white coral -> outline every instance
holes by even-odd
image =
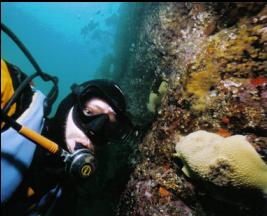
[[[225,179],[227,179],[227,185],[242,188],[250,188],[259,189],[267,194],[267,166],[252,146],[246,139],[245,136],[239,135],[235,135],[230,137],[224,138],[216,134],[203,131],[197,131],[184,137],[177,143],[176,148],[177,154],[183,161],[185,165],[183,171],[189,176],[193,173],[206,180],[218,185],[218,178]],[[211,177],[213,169],[220,168],[221,161],[223,162],[223,166],[228,168],[222,172],[218,171],[219,176],[216,180]]]

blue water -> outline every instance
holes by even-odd
[[[61,100],[69,93],[71,84],[76,83],[80,83],[94,78],[95,73],[100,64],[103,57],[114,52],[114,37],[117,30],[118,22],[118,10],[122,3],[109,2],[95,3],[73,3],[69,2],[63,3],[30,3],[1,2],[1,21],[11,29],[16,34],[29,50],[44,71],[59,77],[59,96],[53,108],[53,112]],[[1,32],[1,57],[21,68],[26,74],[32,74],[34,69],[22,53],[7,36]],[[52,84],[44,83],[40,78],[33,81],[37,87],[46,93]]]

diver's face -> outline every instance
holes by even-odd
[[[107,114],[109,117],[110,122],[115,122],[116,120],[116,115],[114,111],[104,100],[97,98],[93,98],[85,103],[85,107],[83,111],[84,115],[88,116],[92,116],[100,114]]]
[[[70,152],[74,152],[77,143],[81,144],[87,148],[94,152],[95,151],[95,147],[93,142],[89,139],[81,129],[77,127],[73,120],[73,107],[72,107],[68,114],[66,125],[65,136],[67,147]],[[116,120],[116,114],[109,104],[105,102],[105,101],[99,98],[92,98],[86,102],[83,109],[83,112],[85,116],[92,116],[102,114],[107,114],[110,122],[115,122]]]

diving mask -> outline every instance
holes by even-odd
[[[128,133],[132,125],[130,119],[126,115],[126,106],[125,99],[124,95],[121,90],[114,82],[107,80],[92,80],[79,85],[74,84],[72,87],[72,92],[76,99],[76,103],[73,109],[73,119],[75,123],[92,141],[96,145],[104,143],[110,140],[116,140],[121,138],[124,134]],[[101,113],[96,115],[87,115],[84,111],[86,102],[93,98],[98,98],[106,102],[112,109],[116,115],[116,121],[111,121],[108,114]]]
[[[117,122],[111,122],[109,117],[108,114],[103,113],[89,116],[84,114],[83,109],[81,109],[78,105],[74,105],[73,112],[72,114],[74,123],[87,135],[93,143],[97,145],[105,143],[108,139],[113,137],[117,134],[116,133]]]

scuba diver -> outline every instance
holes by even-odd
[[[16,66],[1,58],[1,212],[5,215],[49,215],[58,203],[64,207],[64,195],[74,183],[78,184],[87,180],[93,174],[97,167],[96,159],[99,151],[104,148],[106,143],[112,140],[120,140],[126,137],[132,126],[130,119],[126,111],[125,97],[120,87],[113,81],[102,79],[88,81],[79,85],[75,84],[71,87],[71,93],[62,100],[58,107],[54,117],[48,118],[53,103],[57,96],[57,78],[44,73],[26,48],[18,39],[11,30],[1,23],[1,28],[20,48],[36,69],[36,73],[29,77]],[[39,75],[45,81],[52,81],[54,86],[47,96],[44,95],[31,84],[31,80]]]

